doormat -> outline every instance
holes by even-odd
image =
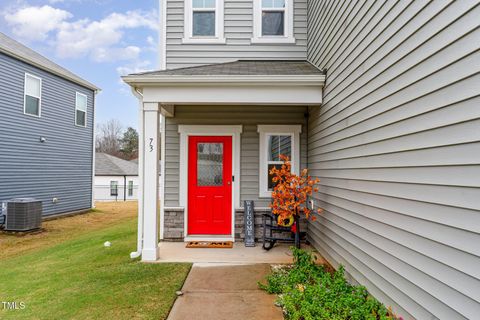
[[[186,248],[233,248],[233,241],[219,242],[197,241],[191,241],[186,244]]]

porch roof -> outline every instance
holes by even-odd
[[[147,72],[132,74],[132,75],[148,75],[152,76],[171,75],[213,75],[211,76],[220,75],[324,75],[324,73],[313,65],[306,61],[291,61],[269,60],[239,60],[239,61],[183,68]]]
[[[159,102],[167,105],[188,104],[264,104],[287,105],[320,105],[322,101],[322,89],[325,83],[325,73],[306,61],[264,60],[239,60],[239,61],[184,68],[137,73],[122,77],[123,81],[130,85],[136,94],[141,91],[143,102]]]
[[[325,78],[325,73],[307,61],[269,60],[239,60],[239,61],[206,65],[173,69],[161,70],[131,74],[122,78],[127,84],[138,86],[156,85],[178,83],[270,83],[310,84],[323,85]]]

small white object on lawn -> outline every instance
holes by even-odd
[[[104,243],[105,248],[106,247],[111,247],[111,242],[107,241]]]

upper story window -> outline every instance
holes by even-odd
[[[259,169],[259,197],[270,197],[274,186],[273,177],[270,173],[270,170],[275,167],[280,168],[283,162],[280,159],[280,155],[284,155],[290,157],[292,171],[297,174],[299,173],[300,161],[300,141],[301,125],[259,125],[258,129],[260,141],[259,146],[260,158]]]
[[[285,0],[262,0],[262,36],[285,36]]]
[[[86,123],[87,119],[86,120],[87,110],[87,96],[83,94],[76,92],[75,114],[75,125],[79,126],[86,127]]]
[[[41,90],[42,82],[41,78],[29,74],[25,74],[24,93],[24,113],[30,115],[40,117],[41,113]]]
[[[216,5],[215,0],[193,0],[192,5],[192,35],[195,37],[215,37],[215,17]]]
[[[295,39],[293,35],[293,0],[254,0],[254,35],[252,39],[252,43],[295,43]]]
[[[185,0],[185,32],[183,42],[186,43],[225,43],[224,32],[224,18],[223,16],[224,0]]]

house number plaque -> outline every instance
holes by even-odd
[[[255,245],[255,230],[254,222],[255,224],[254,207],[254,201],[244,201],[244,218],[245,246],[248,247],[254,247]]]
[[[152,138],[150,138],[149,141],[149,145],[150,149],[149,152],[152,152],[154,150],[154,146],[153,143],[154,139]]]

